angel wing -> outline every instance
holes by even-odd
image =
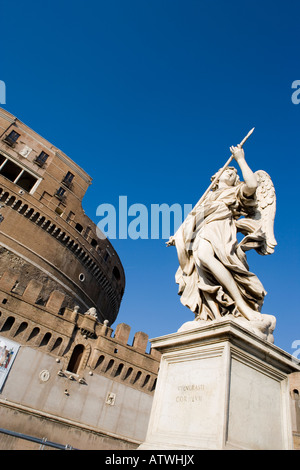
[[[245,235],[244,239],[241,241],[240,246],[244,251],[251,249],[255,249],[259,254],[264,255],[272,254],[277,244],[274,234],[274,224],[276,209],[276,197],[274,185],[268,173],[262,170],[257,170],[255,174],[258,182],[258,186],[256,192],[256,206],[251,216],[237,221],[237,229]]]

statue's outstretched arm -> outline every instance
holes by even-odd
[[[244,193],[247,196],[252,196],[256,190],[258,185],[257,180],[255,175],[246,162],[245,157],[244,150],[238,146],[236,147],[232,146],[230,149],[241,170],[245,184]]]

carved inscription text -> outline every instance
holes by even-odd
[[[176,397],[176,402],[179,403],[184,403],[201,402],[202,400],[202,393],[205,389],[204,384],[191,384],[189,385],[181,385],[177,387],[179,393]]]

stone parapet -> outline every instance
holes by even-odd
[[[148,335],[142,332],[135,333],[132,345],[128,344],[131,327],[124,323],[117,325],[115,332],[106,322],[101,323],[95,314],[95,309],[91,308],[85,312],[80,311],[78,306],[73,309],[63,307],[65,295],[61,292],[56,290],[49,293],[49,297],[44,301],[44,305],[39,304],[40,295],[43,286],[41,282],[32,280],[25,286],[20,287],[18,283],[19,279],[14,273],[8,270],[3,273],[0,279],[0,335],[10,338],[22,345],[45,351],[49,354],[59,358],[62,364],[62,371],[68,371],[80,379],[89,372],[107,376],[119,381],[125,382],[132,387],[142,389],[147,393],[154,392],[161,354],[153,348],[147,354]],[[82,346],[84,352],[80,367],[74,372],[70,366],[71,358],[78,345]]]
[[[300,372],[300,367],[289,354],[240,325],[234,320],[225,319],[205,326],[152,339],[152,346],[162,353],[161,362],[146,440],[140,449],[157,450],[161,449],[186,450],[190,449],[213,450],[229,449],[252,450],[282,450],[293,449],[293,439],[290,404],[289,375]]]

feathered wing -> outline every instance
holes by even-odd
[[[256,191],[256,200],[257,204],[252,215],[246,218],[238,220],[236,224],[239,231],[246,235],[240,244],[240,246],[243,250],[255,249],[259,254],[264,255],[272,254],[277,244],[274,234],[274,224],[276,209],[276,197],[274,185],[268,173],[262,170],[258,170],[255,174],[258,182],[258,187]]]

